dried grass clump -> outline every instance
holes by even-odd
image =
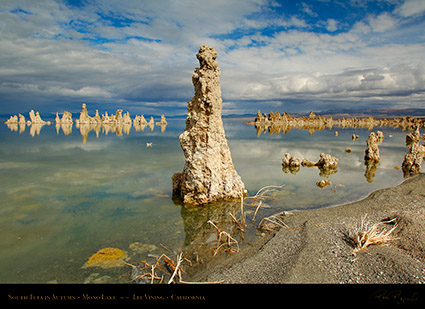
[[[239,233],[240,238],[243,242],[245,238],[244,236],[245,230],[247,226],[246,223],[246,215],[244,211],[244,198],[242,194],[241,196],[241,207],[240,205],[241,210],[241,212],[240,210],[241,215],[240,219],[237,219],[233,214],[229,212],[230,217],[231,217],[234,224],[233,233],[233,235],[237,233]],[[217,227],[215,227],[216,229],[217,231]]]
[[[216,248],[214,252],[214,257],[218,252],[223,249],[225,251],[233,253],[234,252],[239,252],[239,245],[237,240],[232,237],[229,233],[225,231],[221,231],[210,219],[207,223],[211,224],[216,230],[218,239]]]
[[[270,216],[266,218],[264,216],[263,218],[259,224],[258,227],[259,230],[264,232],[273,231],[277,229],[298,229],[301,227],[296,227],[288,226],[283,220],[284,217],[291,216],[293,215],[293,213],[284,211],[275,215]]]
[[[266,201],[275,200],[278,198],[276,196],[279,191],[283,189],[284,185],[276,186],[270,185],[262,188],[253,196],[245,198],[245,201],[241,200],[242,207],[244,205],[248,207],[254,207],[255,211],[252,220],[257,229],[263,232],[272,231],[279,228],[288,229],[296,229],[299,227],[290,227],[283,221],[282,217],[290,215],[292,213],[284,212],[274,215],[267,217],[265,217],[258,211],[262,208],[270,208],[270,206],[265,203]],[[263,219],[261,219],[258,225],[257,225],[255,220],[258,214]]]
[[[263,219],[260,223],[259,225],[259,229],[262,231],[270,231],[274,230],[275,227],[286,229],[290,229],[291,227],[288,226],[282,219],[279,215],[274,215]],[[267,223],[271,223],[271,225],[269,224]]]
[[[262,188],[253,196],[246,197],[244,203],[245,201],[246,206],[257,207],[259,202],[262,202],[268,200],[272,200],[276,199],[276,195],[278,191],[278,190],[282,189],[285,185],[281,185],[279,186],[266,186]]]
[[[161,284],[166,282],[168,284],[212,284],[221,283],[224,281],[208,282],[190,282],[183,280],[182,273],[184,273],[183,265],[185,261],[192,267],[192,262],[186,258],[187,252],[185,256],[180,248],[179,251],[176,255],[176,260],[173,259],[164,254],[156,258],[156,261],[152,264],[142,260],[142,265],[137,266],[127,263],[125,265],[132,267],[131,281],[138,283],[152,284]],[[172,251],[161,244],[167,251],[171,252]],[[169,277],[167,282],[167,278]]]
[[[352,246],[354,250],[353,253],[355,254],[371,245],[382,245],[388,244],[388,242],[394,239],[391,235],[393,231],[397,228],[398,224],[396,222],[390,230],[381,227],[385,224],[389,224],[394,222],[398,218],[393,218],[393,219],[373,224],[366,220],[367,214],[362,217],[360,225],[353,229],[348,231],[344,236],[345,240]]]
[[[173,282],[177,273],[179,276],[180,281],[181,279],[181,263],[183,259],[181,251],[177,256],[177,263],[171,258],[170,258],[165,254],[163,254],[156,259],[155,263],[151,264],[145,261],[141,261],[144,266],[135,266],[131,264],[127,263],[125,264],[134,268],[139,267],[139,275],[133,277],[132,279],[133,281],[142,279],[146,283],[155,284],[159,284],[163,283],[166,274],[171,275],[168,284]],[[161,266],[161,260],[164,263]],[[172,274],[168,271],[170,270],[173,272]],[[165,265],[165,268],[161,267]]]
[[[255,219],[258,213],[261,208],[270,208],[270,206],[265,203],[268,200],[275,200],[276,198],[276,194],[286,185],[282,185],[278,186],[266,186],[262,188],[253,196],[246,197],[245,200],[241,200],[242,206],[244,205],[248,207],[254,207],[255,209],[254,215],[252,219],[252,220],[255,225]],[[264,218],[260,213],[260,216]]]

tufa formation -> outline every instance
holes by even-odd
[[[367,146],[367,147],[365,151],[365,156],[364,158],[365,162],[370,161],[379,162],[380,160],[380,151],[378,145],[382,143],[384,136],[382,132],[381,131],[377,131],[377,133],[371,132],[366,142]]]
[[[421,167],[423,160],[425,157],[425,145],[420,143],[420,139],[425,139],[425,135],[421,137],[419,127],[415,127],[406,137],[406,145],[409,149],[404,158],[402,164],[402,168],[404,177],[408,177],[417,174],[421,172]]]
[[[377,126],[383,127],[387,126],[404,130],[410,129],[414,126],[424,127],[425,123],[425,119],[419,119],[411,117],[396,118],[390,119],[376,119],[371,116],[364,118],[347,118],[343,117],[339,119],[333,119],[332,116],[325,116],[317,115],[313,112],[310,112],[309,116],[298,117],[294,117],[285,112],[283,114],[270,112],[268,116],[259,110],[258,109],[257,115],[253,122],[247,122],[244,124],[255,125],[258,136],[267,131],[271,134],[278,134],[282,131],[285,135],[287,133],[292,129],[307,129],[311,135],[317,130],[332,129],[333,127],[346,128],[366,128],[370,130]],[[353,140],[359,139],[354,135]]]
[[[221,200],[228,200],[239,198],[246,193],[244,184],[234,167],[226,138],[222,120],[222,100],[219,80],[220,76],[220,70],[216,61],[217,53],[214,48],[202,44],[197,55],[201,67],[195,69],[192,77],[195,93],[194,97],[187,103],[187,115],[185,131],[179,136],[180,144],[185,156],[185,165],[182,173],[173,174],[173,197],[179,199],[185,204],[205,204]]]

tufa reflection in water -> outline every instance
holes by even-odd
[[[184,223],[185,239],[184,244],[185,246],[194,248],[203,245],[213,244],[217,243],[216,230],[207,222],[211,220],[215,224],[220,227],[221,230],[232,231],[234,224],[232,218],[229,214],[230,213],[235,216],[239,214],[241,209],[239,201],[235,201],[227,202],[223,201],[221,202],[217,202],[202,206],[187,206],[181,205],[181,215]]]
[[[282,132],[286,134],[293,129],[308,130],[311,136],[314,132],[327,129],[332,130],[333,127],[346,128],[365,128],[371,131],[375,126],[412,131],[406,135],[406,145],[409,149],[405,156],[401,165],[403,170],[403,175],[405,178],[420,172],[423,159],[425,155],[424,145],[419,145],[419,140],[425,138],[420,136],[419,128],[424,127],[425,119],[411,117],[375,119],[371,116],[364,118],[345,118],[333,119],[331,115],[329,117],[317,115],[312,112],[306,117],[293,117],[287,113],[269,113],[269,115],[263,114],[258,110],[257,115],[253,122],[247,122],[243,124],[254,125],[257,133],[258,138],[263,133],[275,134],[278,135]],[[364,162],[366,169],[364,176],[369,183],[373,183],[380,161],[380,153],[378,145],[382,143],[384,137],[382,131],[377,131],[377,133],[371,132],[366,142],[367,146],[365,151]],[[296,175],[300,170],[300,165],[305,166],[317,166],[317,163],[304,161],[300,163],[298,158],[285,154],[282,163],[282,172]],[[326,169],[319,167],[321,177],[328,177],[338,171],[335,169]],[[353,134],[352,140],[355,141],[359,139],[359,135]],[[346,148],[346,153],[351,153],[351,149]],[[338,136],[338,131],[335,131],[335,136]]]
[[[365,128],[371,131],[375,126],[383,127],[385,126],[395,128],[399,128],[403,130],[410,130],[416,126],[423,127],[425,120],[412,117],[408,117],[387,119],[376,119],[370,116],[366,118],[347,118],[343,117],[339,119],[333,119],[331,115],[328,117],[317,115],[312,112],[311,111],[308,117],[293,117],[289,114],[285,112],[282,115],[277,112],[276,113],[262,114],[259,109],[256,117],[253,122],[247,122],[244,124],[254,125],[257,131],[257,136],[260,136],[264,132],[268,132],[270,135],[275,134],[277,135],[281,133],[286,134],[292,129],[299,129],[308,130],[311,136],[314,132],[326,129],[330,130],[334,127],[345,128]]]
[[[282,162],[282,173],[295,175],[300,171],[300,167],[313,167],[315,166],[319,168],[319,176],[328,178],[332,175],[337,173],[338,158],[333,157],[329,154],[320,153],[320,160],[316,162],[311,161],[305,158],[301,160],[297,157],[285,152]],[[422,161],[425,157],[425,145],[419,145],[420,140],[425,140],[425,135],[421,136],[418,125],[414,124],[411,128],[411,132],[406,135],[406,145],[409,149],[405,155],[402,164],[403,174],[404,178],[408,177],[415,174],[420,173]],[[379,146],[384,140],[384,134],[381,130],[376,132],[370,132],[366,142],[366,148],[364,152],[364,164],[366,168],[364,175],[368,183],[372,183],[375,178],[381,158]],[[321,188],[331,184],[329,180],[316,181],[317,186]],[[350,148],[345,148],[345,153],[348,154],[352,152]],[[358,139],[358,135],[353,134],[352,140],[355,141]],[[338,133],[333,135],[337,137]],[[416,124],[416,121],[411,122]]]
[[[83,143],[86,143],[90,132],[95,132],[97,139],[101,133],[107,135],[114,132],[117,136],[129,135],[132,127],[138,132],[143,132],[147,126],[151,130],[149,131],[154,132],[155,125],[160,127],[161,133],[165,132],[168,123],[164,114],[161,115],[160,121],[156,123],[152,115],[148,123],[143,115],[138,115],[132,120],[129,112],[123,113],[121,109],[117,110],[115,115],[110,115],[106,112],[100,116],[97,109],[94,117],[89,116],[87,109],[86,104],[83,104],[80,116],[75,122],[75,127],[80,130],[80,133],[83,138]],[[32,110],[29,113],[31,121],[25,121],[25,117],[19,113],[19,117],[15,115],[10,117],[5,123],[11,131],[17,131],[21,134],[25,132],[26,126],[29,126],[31,136],[39,135],[43,126],[52,124],[51,122],[42,120],[39,113]],[[71,113],[65,111],[61,118],[56,112],[55,127],[58,135],[62,131],[66,135],[71,135],[74,123]]]
[[[238,203],[220,213],[221,207],[202,209],[175,207],[171,200],[170,174],[181,167],[181,149],[178,143],[178,135],[184,127],[184,120],[168,128],[165,134],[147,134],[148,138],[93,138],[83,146],[79,130],[72,125],[73,133],[66,137],[57,136],[54,125],[43,127],[40,138],[31,138],[28,134],[30,127],[25,124],[27,134],[19,135],[3,126],[0,165],[3,179],[1,191],[3,201],[2,244],[0,269],[2,282],[84,282],[88,275],[99,274],[96,280],[109,276],[110,283],[118,280],[118,275],[130,273],[129,267],[103,269],[99,267],[81,269],[82,265],[101,248],[119,248],[127,252],[132,264],[150,258],[149,254],[166,254],[177,261],[176,254],[163,250],[160,244],[164,244],[173,251],[182,248],[186,254],[189,250],[183,246],[184,241],[196,251],[212,256],[217,247],[218,237],[215,228],[207,222],[211,220],[221,230],[227,232],[243,245],[249,246],[232,233],[233,226],[230,211],[237,218],[241,217]],[[398,130],[384,128],[385,139],[380,146],[381,161],[373,183],[366,182],[364,160],[366,140],[370,132],[363,129],[340,129],[338,137],[326,129],[311,136],[304,130],[292,130],[288,135],[256,137],[255,130],[248,130],[238,121],[224,121],[235,163],[240,171],[251,195],[266,184],[285,184],[285,191],[280,193],[280,199],[262,204],[255,217],[258,226],[262,215],[267,216],[283,211],[291,211],[336,205],[360,199],[374,190],[398,184],[403,176],[400,165],[406,152],[404,134]],[[316,161],[321,153],[328,153],[338,158],[338,172],[325,179],[333,182],[322,190],[315,183],[320,180],[318,167],[302,167],[296,176],[283,173],[280,167],[284,153]],[[158,246],[157,250],[134,254],[129,245],[136,242]],[[246,211],[247,233],[254,233],[251,222],[257,208],[255,204]],[[229,252],[222,247],[217,258],[228,258]],[[360,134],[360,141],[352,141],[352,133]],[[145,143],[153,141],[153,148],[145,150]],[[157,189],[169,198],[155,196]],[[188,256],[194,265],[197,257]],[[131,134],[138,135],[132,127]],[[349,154],[345,151],[348,147],[352,150]],[[133,245],[138,251],[143,249]]]

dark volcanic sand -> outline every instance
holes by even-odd
[[[189,281],[222,281],[226,283],[425,283],[425,173],[406,179],[402,184],[395,187],[379,190],[370,194],[367,198],[356,202],[334,207],[296,212],[289,216],[281,217],[288,226],[298,229],[283,229],[262,238],[253,246],[245,249],[238,253],[229,255],[224,259],[213,260],[202,270],[192,276]],[[387,245],[373,245],[353,255],[353,249],[344,238],[344,232],[360,224],[362,217],[366,214],[369,222],[376,223],[389,218],[397,218],[398,226],[391,235],[395,238]],[[386,223],[383,227],[388,229],[393,226]]]

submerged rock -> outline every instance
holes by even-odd
[[[83,268],[92,267],[110,268],[123,266],[128,257],[126,253],[123,250],[115,248],[103,248],[96,253],[91,256],[88,261],[84,264]]]
[[[331,185],[331,181],[327,179],[323,179],[321,180],[317,182],[316,181],[316,186],[320,187],[318,188],[323,188],[329,185]]]
[[[179,137],[181,147],[185,156],[185,165],[182,173],[173,174],[173,196],[181,199],[184,204],[205,204],[220,200],[239,198],[245,191],[244,184],[234,167],[225,135],[222,119],[222,100],[219,80],[220,76],[220,70],[216,61],[217,53],[214,48],[202,44],[197,55],[201,68],[196,68],[192,76],[192,80],[195,90],[195,96],[188,102],[187,109],[186,129]]]
[[[131,244],[130,243],[129,248],[130,250],[138,254],[144,254],[150,252],[151,252],[157,249],[157,246],[156,246],[152,244],[144,244],[137,242],[135,242]]]
[[[84,284],[103,284],[110,283],[112,278],[110,276],[106,275],[102,276],[101,274],[97,273],[92,273],[91,275],[84,280]]]

